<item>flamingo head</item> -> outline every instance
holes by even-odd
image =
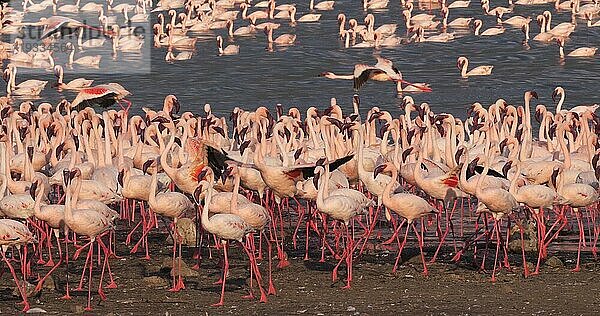
[[[118,174],[117,179],[118,184],[122,187],[124,187],[124,174],[125,170],[123,169],[121,169]]]
[[[150,159],[143,163],[142,170],[144,174],[147,174],[148,168],[152,166],[153,165],[158,165],[159,157],[155,158],[157,159]]]
[[[404,152],[403,150],[402,157],[402,162],[405,162],[407,158],[411,153],[414,149],[414,147],[410,146],[412,147],[407,148]]]
[[[557,183],[557,179],[560,169],[561,168],[555,167],[551,176],[551,182],[554,188],[556,188]]]
[[[338,119],[333,117],[327,116],[326,119],[329,122],[337,127],[338,127],[338,129],[342,130],[343,126],[343,123],[339,120]]]
[[[204,180],[201,180],[198,185],[194,191],[192,195],[193,195],[194,200],[197,205],[200,205],[201,200],[200,198],[204,187],[208,187],[209,183]]]
[[[381,138],[383,138],[385,133],[389,129],[390,125],[389,123],[386,123],[382,125],[378,133],[378,137]]]
[[[36,198],[36,193],[38,185],[38,181],[34,181],[31,185],[29,189],[30,196],[31,196],[34,201]]]
[[[509,160],[502,168],[502,174],[505,176],[503,177],[507,177],[508,172],[512,167],[512,160]],[[516,176],[518,176],[517,174]]]
[[[373,111],[371,115],[368,120],[369,123],[378,118],[382,116],[384,113],[380,111]]]
[[[375,178],[381,173],[387,170],[388,166],[387,162],[376,167],[373,172],[373,177]]]
[[[464,147],[460,147],[456,152],[454,157],[456,162],[459,162],[461,157],[462,157],[463,154],[465,149]]]

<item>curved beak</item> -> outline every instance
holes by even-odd
[[[245,141],[240,145],[239,151],[240,149],[240,153],[242,156],[247,148],[248,150],[248,147],[251,143],[250,139]]]
[[[302,153],[303,151],[303,147],[301,147],[295,151],[294,154],[294,159],[297,160],[298,160],[298,159]]]
[[[378,136],[379,138],[383,138],[383,137],[385,133],[388,129],[390,125],[387,123],[383,125],[382,125],[379,131]]]
[[[460,148],[456,151],[455,156],[455,161],[458,163],[460,160],[460,156],[461,158],[464,152],[464,148]]]
[[[331,123],[337,127],[337,128],[341,130],[343,125],[341,121],[333,117],[329,117],[329,115],[326,119]]]
[[[196,204],[199,205],[200,205],[200,196],[202,192],[203,185],[201,184],[199,184],[194,191],[193,194],[194,199]]]
[[[512,161],[510,160],[503,166],[502,170],[502,174],[505,176],[503,177],[507,177],[508,173],[512,167]]]
[[[325,163],[326,159],[327,158],[321,158],[315,162],[315,166],[321,166]]]
[[[558,168],[554,168],[553,172],[551,176],[551,182],[554,188],[556,188],[557,182],[557,178],[559,173],[559,169]]]
[[[206,176],[208,172],[208,168],[206,167],[201,170],[201,171],[198,175],[197,179],[199,180],[197,181],[202,181]]]
[[[34,201],[36,198],[36,192],[38,185],[38,181],[36,181],[32,183],[29,190],[30,195]]]
[[[155,160],[152,159],[148,160],[143,164],[142,169],[143,173],[146,174],[147,174],[147,171],[150,166],[155,162],[153,161]]]
[[[63,182],[65,187],[69,186],[71,178],[70,177],[71,175],[69,170],[68,169],[64,169],[63,172]]]
[[[500,152],[504,152],[505,147],[506,149],[508,138],[506,138],[500,142],[499,145]]]
[[[313,186],[314,184],[315,188],[318,188],[318,182],[320,177],[320,173],[316,173],[314,176],[312,182],[313,180]]]
[[[383,112],[379,111],[377,112],[373,112],[369,118],[368,121],[369,123],[376,119],[377,118],[381,117],[383,114]]]
[[[387,165],[388,164],[383,164],[376,167],[373,172],[373,177],[375,178],[386,169]]]
[[[409,147],[409,148],[405,150],[402,154],[402,162],[405,162],[407,157],[410,155],[414,148],[413,147]]]
[[[531,96],[536,99],[538,99],[538,95],[536,91],[530,91]]]
[[[117,179],[118,182],[121,187],[124,187],[124,182],[123,184],[124,178],[124,169],[123,169],[119,171]]]
[[[174,98],[173,101],[173,112],[175,113],[179,113],[180,109],[180,105],[181,107],[179,100],[176,98]]]

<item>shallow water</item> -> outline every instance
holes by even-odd
[[[135,54],[120,54],[115,61],[111,60],[110,40],[100,49],[93,49],[90,54],[103,54],[102,68],[109,74],[84,73],[86,78],[95,79],[97,84],[114,81],[120,83],[133,93],[134,112],[145,106],[160,107],[165,94],[175,94],[180,100],[184,111],[199,112],[205,103],[210,103],[216,113],[226,113],[236,106],[252,109],[262,104],[272,108],[278,103],[303,109],[313,105],[320,107],[327,106],[331,97],[336,97],[344,109],[351,110],[352,81],[330,80],[317,77],[323,70],[350,74],[355,63],[374,63],[373,49],[344,49],[337,36],[337,14],[342,11],[350,18],[355,18],[361,22],[366,14],[358,1],[338,0],[333,11],[323,11],[320,23],[300,23],[294,28],[285,23],[273,34],[294,33],[298,35],[296,45],[271,52],[266,51],[266,37],[261,31],[254,37],[236,38],[234,42],[240,46],[240,55],[218,57],[214,37],[220,34],[226,38],[226,29],[202,35],[196,46],[196,53],[191,60],[169,64],[164,61],[166,48],[154,48]],[[600,66],[599,58],[568,58],[562,63],[558,56],[558,47],[554,42],[547,44],[530,40],[528,46],[523,45],[522,30],[508,26],[504,34],[487,38],[474,36],[470,33],[449,43],[416,43],[380,51],[382,55],[394,61],[408,81],[430,83],[434,92],[414,95],[415,102],[429,102],[434,111],[464,115],[465,109],[476,100],[487,106],[498,98],[505,98],[510,104],[522,104],[524,90],[536,90],[540,97],[539,102],[553,107],[551,96],[554,87],[561,84],[567,91],[565,107],[597,102],[600,96],[597,82]],[[360,92],[362,107],[378,106],[395,114],[400,113],[401,98],[396,97],[395,88],[391,83],[367,83]],[[531,38],[540,31],[534,18],[545,10],[553,12],[552,26],[571,19],[571,12],[555,13],[552,4],[531,6],[516,6],[513,14],[532,17]],[[580,46],[598,46],[600,28],[587,28],[584,20],[578,20],[577,28],[566,45],[566,53]],[[492,76],[462,79],[456,66],[456,60],[461,54],[470,58],[470,66],[495,65]],[[391,1],[388,10],[374,12],[377,27],[383,23],[398,23],[397,36],[404,36],[406,32],[399,2]],[[462,16],[475,16],[484,22],[482,30],[496,25],[495,17],[484,16],[478,1],[472,1],[470,9],[451,9],[449,20]],[[17,81],[33,78],[48,80],[55,80],[49,70],[40,75],[19,74]],[[42,94],[42,99],[54,101],[62,97],[48,86]],[[151,63],[151,72],[146,74],[130,74],[131,70],[148,65],[148,59]],[[41,14],[28,14],[26,20],[35,21],[38,17],[51,14],[51,7]],[[298,15],[308,13],[308,1],[298,4]],[[65,81],[70,80],[83,69],[66,70]],[[69,16],[96,22],[95,14]],[[54,56],[63,64],[66,60],[65,53],[59,53]],[[505,1],[493,1],[492,6],[506,5]],[[235,24],[236,28],[247,24],[238,19]],[[66,92],[65,97],[72,100],[74,93]],[[123,23],[123,16],[119,14],[119,23]],[[146,44],[151,46],[151,35]],[[156,21],[156,12],[152,18]]]

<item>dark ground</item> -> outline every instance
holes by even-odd
[[[396,273],[391,272],[397,251],[378,250],[355,261],[354,276],[351,290],[341,289],[345,281],[345,265],[340,266],[340,277],[334,285],[331,281],[331,271],[337,260],[329,257],[326,263],[319,263],[319,251],[316,244],[308,262],[303,260],[303,241],[299,240],[297,251],[289,250],[291,265],[284,269],[274,269],[273,276],[278,295],[269,297],[268,304],[241,298],[247,293],[248,272],[246,256],[242,257],[242,249],[233,245],[230,249],[231,269],[226,288],[225,307],[209,307],[219,299],[220,285],[212,285],[219,277],[218,259],[222,252],[214,252],[211,261],[206,250],[199,272],[181,268],[192,275],[185,278],[186,289],[178,293],[169,292],[171,247],[165,246],[167,234],[154,232],[150,239],[152,260],[147,261],[128,253],[130,248],[124,245],[124,232],[119,231],[117,253],[125,258],[110,260],[118,289],[106,289],[107,301],[100,301],[94,290],[92,303],[94,310],[88,314],[103,315],[261,314],[345,315],[420,314],[478,315],[483,314],[553,314],[574,315],[579,314],[600,315],[600,280],[597,262],[586,251],[581,272],[571,272],[576,252],[550,250],[549,260],[542,266],[541,275],[523,278],[520,253],[511,255],[512,271],[502,270],[497,274],[497,282],[491,283],[491,272],[481,272],[470,263],[472,252],[467,253],[458,265],[450,261],[453,249],[447,248],[439,263],[429,265],[429,277],[421,276],[422,267],[414,241],[410,240],[403,254],[404,261]],[[86,302],[87,282],[83,292],[72,292],[73,300],[65,301],[58,299],[64,294],[65,266],[58,269],[42,291],[30,299],[31,307],[44,309],[49,314],[83,313]],[[13,315],[19,313],[18,298],[10,293],[14,284],[7,269],[2,265],[4,270],[0,278],[0,314]],[[70,268],[71,289],[76,288],[84,259],[83,254]],[[426,257],[431,259],[437,243],[426,242]],[[490,271],[496,246],[491,242],[487,267]],[[189,266],[193,266],[192,251],[184,249],[184,258]],[[259,263],[264,278],[268,278],[266,257]],[[49,268],[33,269],[34,273],[45,273]],[[93,290],[97,288],[99,276],[94,276]],[[528,258],[528,262],[535,262],[536,256],[533,252]]]

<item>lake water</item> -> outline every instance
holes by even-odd
[[[334,11],[323,11],[321,21],[317,23],[299,23],[293,28],[285,20],[275,34],[294,33],[298,35],[296,44],[283,50],[267,51],[266,35],[259,31],[255,37],[237,37],[233,43],[240,45],[240,55],[218,57],[214,37],[219,34],[227,38],[225,29],[202,35],[196,46],[196,52],[191,60],[169,64],[164,61],[166,48],[152,48],[141,53],[120,54],[113,62],[110,40],[101,48],[88,53],[103,55],[102,73],[85,72],[85,78],[96,79],[96,83],[119,82],[134,94],[130,97],[135,113],[143,106],[161,107],[165,95],[174,94],[180,99],[183,111],[200,112],[204,103],[210,103],[215,112],[223,114],[238,106],[249,109],[262,105],[272,108],[278,103],[303,109],[309,106],[326,107],[333,96],[347,110],[351,110],[352,81],[332,80],[316,77],[321,72],[351,73],[355,63],[374,63],[373,48],[355,48],[345,49],[337,34],[337,14],[342,11],[350,18],[356,18],[361,24],[366,14],[359,1],[337,0]],[[530,40],[528,46],[522,45],[523,35],[521,29],[508,26],[504,34],[486,38],[467,34],[447,43],[415,43],[379,51],[383,56],[394,61],[408,81],[430,83],[434,92],[414,95],[416,103],[429,102],[434,111],[464,115],[466,107],[477,101],[487,105],[502,97],[512,104],[522,104],[524,90],[536,90],[540,97],[539,102],[553,107],[551,93],[558,84],[567,90],[565,107],[569,108],[577,104],[598,102],[600,95],[598,80],[600,69],[599,58],[571,58],[561,61],[558,56],[558,46],[554,42],[547,44]],[[401,98],[396,96],[394,84],[368,82],[360,92],[363,108],[378,106],[395,114],[400,113]],[[600,27],[588,28],[583,20],[578,20],[577,28],[566,45],[566,53],[580,46],[599,46]],[[571,19],[571,12],[555,13],[552,4],[529,6],[515,6],[514,14],[532,17],[531,38],[540,31],[534,18],[545,10],[553,11],[552,26]],[[374,12],[377,27],[383,23],[398,23],[397,36],[406,36],[406,30],[398,1],[391,1],[388,10]],[[495,65],[492,76],[462,79],[456,66],[456,60],[462,54],[470,59],[470,68],[480,65]],[[472,1],[469,9],[450,9],[450,21],[458,17],[475,17],[483,20],[485,29],[496,25],[495,17],[484,15],[478,1]],[[39,74],[19,74],[17,81],[33,78],[47,80],[55,80],[50,70]],[[55,102],[63,96],[48,86],[42,94],[42,99]],[[98,21],[95,14],[63,14],[81,20]],[[130,70],[145,66],[150,62],[152,72],[144,74],[131,74]],[[46,12],[27,15],[26,20],[35,21],[41,16],[50,16],[51,6]],[[298,4],[298,16],[308,12],[308,0]],[[64,71],[66,81],[74,78],[78,69],[68,70]],[[60,64],[66,62],[66,55],[61,52],[54,54]],[[493,1],[491,6],[506,5],[506,1]],[[64,96],[71,101],[75,94],[68,91]],[[236,28],[248,24],[237,19]],[[146,45],[151,45],[152,37],[148,36]],[[118,14],[119,23],[123,22],[122,14]],[[152,20],[156,22],[156,13],[152,13]],[[414,14],[423,12],[416,8]]]

